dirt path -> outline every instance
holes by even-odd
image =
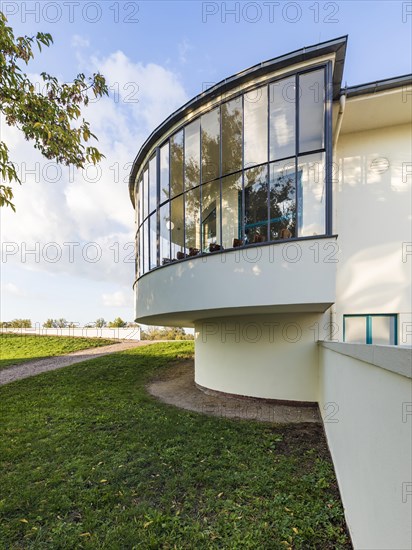
[[[129,340],[106,346],[81,350],[64,355],[32,360],[27,362],[12,366],[0,371],[0,386],[45,372],[54,370],[84,361],[104,356],[110,354],[154,343],[156,341],[131,341]]]
[[[317,406],[293,406],[280,404],[261,399],[240,397],[231,397],[223,395],[208,395],[197,387],[194,381],[194,368],[193,361],[182,361],[166,370],[159,378],[151,382],[147,387],[149,393],[163,402],[188,410],[216,416],[286,424],[291,423],[320,423],[320,416]]]

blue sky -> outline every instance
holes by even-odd
[[[2,249],[1,277],[2,293],[1,320],[24,317],[40,323],[49,317],[62,317],[81,324],[103,316],[108,321],[118,315],[129,321],[133,319],[132,287],[134,268],[131,255],[134,229],[133,210],[129,201],[126,181],[131,162],[143,141],[156,126],[175,109],[209,85],[257,63],[316,43],[347,34],[349,38],[343,82],[352,85],[411,73],[412,2],[314,2],[200,2],[112,1],[90,2],[82,0],[63,2],[1,2],[2,6],[17,34],[32,34],[39,30],[53,34],[54,45],[37,56],[27,70],[35,79],[44,70],[67,82],[79,72],[89,73],[99,70],[108,78],[111,96],[94,104],[84,112],[100,140],[100,148],[107,157],[99,170],[90,169],[82,173],[60,168],[45,160],[13,130],[1,123],[1,138],[7,142],[24,183],[15,193],[16,213],[1,211]]]

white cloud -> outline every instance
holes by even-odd
[[[23,297],[27,294],[25,292],[21,290],[18,286],[13,283],[4,283],[6,284],[2,284],[2,292],[6,294],[18,297]]]
[[[104,294],[102,296],[102,300],[103,306],[110,307],[124,307],[130,305],[130,301],[123,291],[115,291],[114,293]]]
[[[71,42],[71,43],[74,48],[87,48],[91,45],[88,39],[79,35],[73,35]]]
[[[178,44],[179,60],[181,64],[186,64],[187,62],[187,55],[188,53],[192,48],[188,41],[185,38],[183,41]]]

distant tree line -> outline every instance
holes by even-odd
[[[32,328],[32,323],[30,319],[13,319],[15,320],[4,322],[0,322],[0,328]]]
[[[149,327],[145,330],[141,330],[141,340],[194,340],[193,334],[187,334],[183,328],[177,327]],[[116,328],[139,327],[139,325],[133,322],[125,322],[122,318],[118,317],[112,321],[106,322],[104,318],[99,318],[94,322],[86,324],[84,328]],[[50,318],[43,323],[43,328],[75,328],[79,326],[77,323],[70,322],[63,318],[56,319]],[[14,319],[11,321],[0,322],[0,328],[33,328],[31,319]]]
[[[149,327],[146,331],[141,330],[141,340],[194,340],[194,334],[187,334],[183,328],[177,327]]]

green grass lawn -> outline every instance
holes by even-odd
[[[347,534],[333,470],[321,427],[316,425],[278,426],[206,416],[181,410],[158,402],[145,392],[145,384],[171,361],[193,356],[193,343],[183,342],[151,345],[92,360],[0,387],[0,549],[105,549],[109,550],[146,549],[334,549],[351,549]]]
[[[116,343],[116,341],[107,339],[74,337],[48,336],[32,335],[6,334],[0,334],[0,370],[29,360],[60,355],[72,352]]]

